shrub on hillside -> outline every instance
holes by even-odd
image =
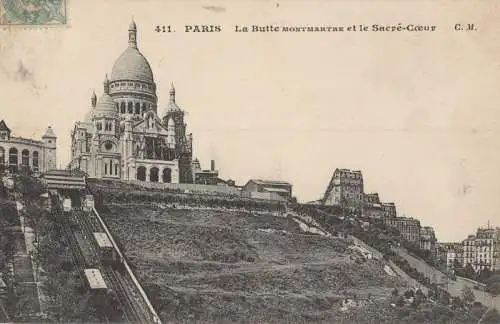
[[[499,295],[500,293],[500,272],[496,272],[486,280],[486,290],[490,293],[494,295]]]
[[[481,323],[487,323],[491,324],[496,323],[494,324],[500,323],[500,316],[499,312],[495,309],[492,309],[488,311],[484,316]]]

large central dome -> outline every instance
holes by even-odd
[[[147,60],[140,52],[137,47],[137,43],[136,39],[137,31],[136,25],[133,21],[129,27],[129,46],[120,56],[116,61],[113,67],[111,75],[111,81],[123,80],[138,81],[149,83],[154,83],[152,70]]]
[[[136,48],[128,47],[123,53],[116,61],[113,67],[111,75],[111,81],[124,80],[140,81],[149,83],[153,83],[153,74],[150,66],[147,60]]]

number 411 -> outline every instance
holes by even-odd
[[[171,26],[159,25],[157,27],[156,25],[155,31],[159,33],[161,32],[163,33],[168,32],[172,32],[172,30]]]

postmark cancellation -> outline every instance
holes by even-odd
[[[67,21],[66,11],[67,12],[66,0],[0,0],[0,25],[17,26],[50,26],[65,25]]]

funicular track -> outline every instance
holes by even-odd
[[[145,319],[137,304],[137,302],[131,292],[129,287],[125,284],[123,276],[109,265],[104,265],[100,262],[97,262],[94,267],[99,269],[105,280],[117,295],[118,299],[120,302],[126,320],[135,323],[148,323],[147,319]],[[90,246],[93,256],[99,260],[99,248],[96,241],[92,238],[92,233],[97,232],[103,232],[103,228],[96,220],[92,221],[92,217],[88,214],[79,209],[71,211],[76,217],[81,226],[83,232],[85,232],[90,239],[87,239],[86,242],[91,242]]]
[[[99,269],[108,288],[112,290],[115,294],[118,305],[122,313],[122,321],[132,323],[151,323],[147,315],[147,308],[145,309],[143,300],[137,297],[134,291],[134,286],[118,271],[114,269],[111,265],[103,264],[100,259],[99,247],[92,234],[96,232],[103,232],[103,228],[95,216],[90,213],[85,213],[81,208],[75,208],[68,212],[64,212],[61,208],[58,196],[53,198],[53,211],[60,227],[72,252],[74,263],[78,271],[80,278],[85,281],[83,274],[85,268],[94,268]],[[107,322],[110,322],[110,314],[104,314]]]

